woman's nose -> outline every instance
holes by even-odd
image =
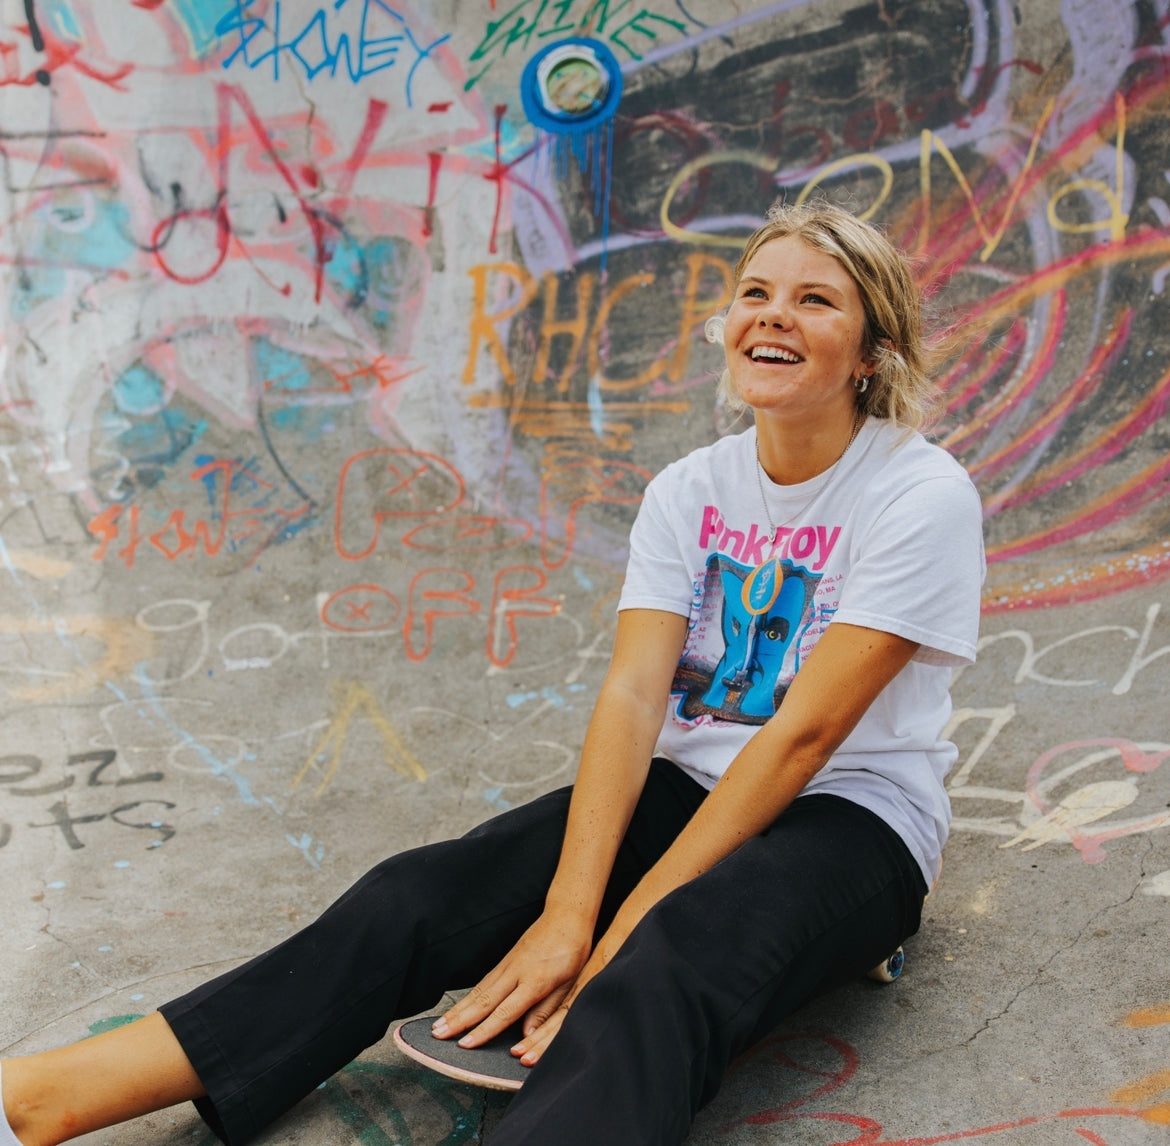
[[[789,305],[780,295],[773,295],[759,312],[759,324],[763,327],[774,327],[778,330],[783,330],[792,325],[792,317],[789,313]]]
[[[760,315],[758,321],[761,328],[768,328],[785,329],[790,324],[786,309],[777,303],[772,303]]]

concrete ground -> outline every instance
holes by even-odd
[[[699,339],[736,254],[719,245],[760,217],[775,194],[825,193],[909,242],[937,299],[973,341],[949,376],[948,444],[977,474],[988,511],[989,599],[1096,592],[1080,604],[986,616],[981,662],[955,680],[954,834],[899,983],[857,982],[812,1003],[739,1063],[693,1129],[689,1146],[928,1144],[975,1139],[999,1146],[1153,1146],[1170,1128],[1170,764],[1170,614],[1162,613],[1167,527],[1170,0],[765,0],[285,3],[285,38],[316,26],[332,43],[400,7],[431,62],[383,71],[403,33],[364,42],[380,75],[310,78],[304,57],[210,40],[227,0],[0,0],[3,322],[0,344],[0,1057],[56,1046],[137,1016],[300,928],[383,855],[464,831],[494,812],[568,781],[605,666],[629,528],[648,475],[729,426],[712,393],[720,352]],[[259,1139],[263,1146],[463,1146],[498,1120],[502,1100],[425,1073],[383,1042],[322,1087]],[[614,135],[594,134],[589,163],[524,108],[519,84],[537,50],[571,28],[593,28],[620,57],[624,92]],[[208,1132],[189,1106],[90,1137],[87,1146],[210,1146]],[[603,180],[592,173],[604,138],[615,146]]]
[[[951,782],[956,824],[920,933],[907,944],[907,971],[893,986],[858,981],[806,1007],[736,1066],[688,1140],[694,1146],[773,1143],[934,1143],[977,1137],[1015,1146],[1087,1142],[1131,1146],[1164,1142],[1170,1122],[1170,984],[1166,956],[1170,855],[1170,768],[1162,768],[1170,622],[1160,614],[1161,591],[1153,588],[1091,604],[986,619],[980,663],[956,679],[954,732],[962,754]],[[568,773],[496,752],[524,724],[528,745],[567,740],[588,708],[538,702],[503,701],[491,683],[469,692],[468,719],[460,726],[417,704],[397,724],[428,771],[425,783],[391,766],[377,720],[356,718],[329,777],[321,760],[296,784],[304,744],[233,755],[225,747],[246,713],[247,695],[221,697],[218,735],[162,737],[149,699],[62,707],[64,727],[118,723],[127,764],[103,767],[100,749],[61,760],[9,754],[0,763],[10,841],[0,852],[6,917],[0,942],[0,1052],[7,1056],[75,1040],[144,1012],[302,925],[381,852],[459,830],[504,803],[525,763],[524,793],[555,785]],[[446,1146],[473,1141],[497,1119],[506,1099],[441,1079],[405,1061],[387,1041],[370,1050],[269,1130],[260,1143]],[[191,1107],[182,1106],[84,1140],[92,1146],[202,1146],[211,1139]],[[46,745],[62,735],[42,706],[28,712]],[[604,661],[584,661],[582,699],[594,692]],[[18,713],[6,721],[10,738],[32,734]],[[478,761],[474,768],[439,763],[443,756]]]

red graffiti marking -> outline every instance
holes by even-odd
[[[145,539],[171,562],[184,554],[192,556],[201,545],[208,557],[218,556],[226,541],[233,545],[264,530],[264,515],[275,514],[278,520],[249,557],[245,567],[250,566],[273,539],[295,519],[308,511],[308,504],[291,511],[276,507],[231,509],[232,488],[237,478],[244,477],[256,488],[273,489],[272,485],[232,460],[219,460],[202,465],[189,475],[192,481],[199,482],[215,479],[221,490],[216,526],[203,519],[197,519],[188,527],[186,511],[180,508],[173,509],[164,527],[148,534],[140,532],[140,506],[132,505],[128,516],[128,538],[117,554],[129,569],[133,567],[140,543]],[[112,542],[120,535],[119,519],[124,508],[120,503],[108,507],[87,524],[87,529],[101,543],[92,555],[95,560],[103,560]],[[229,522],[233,523],[229,536]]]
[[[216,155],[218,170],[218,186],[215,207],[208,209],[179,209],[156,226],[151,243],[156,262],[169,277],[186,285],[194,285],[208,280],[219,270],[227,256],[232,230],[227,205],[229,178],[228,162],[233,138],[233,103],[241,111],[267,159],[277,171],[298,202],[313,236],[316,260],[315,277],[315,301],[320,302],[323,286],[324,268],[328,258],[322,221],[304,198],[296,176],[284,162],[248,96],[239,85],[220,85],[217,90],[218,128]],[[216,228],[216,257],[210,268],[195,274],[180,274],[164,259],[164,250],[179,221],[202,218],[213,221]]]
[[[15,43],[0,42],[0,86],[30,86],[47,83],[55,71],[70,67],[86,77],[123,93],[128,89],[121,82],[135,69],[133,64],[122,64],[103,71],[80,56],[86,45],[67,42],[57,37],[50,28],[38,29],[40,37],[35,37],[32,25],[14,25],[14,30],[26,36],[45,57],[32,72],[22,73],[19,60],[19,46]],[[42,41],[39,46],[34,42],[38,38]]]
[[[827,162],[834,149],[834,142],[829,132],[818,125],[805,124],[787,127],[784,122],[785,105],[791,92],[791,80],[781,80],[774,86],[772,117],[769,127],[769,135],[773,152],[781,156],[786,142],[800,136],[812,136],[817,146],[817,153],[802,166],[785,172],[787,178],[795,180],[803,179]]]
[[[542,482],[540,511],[541,523],[541,558],[546,568],[554,570],[563,566],[570,556],[575,542],[577,512],[588,504],[638,504],[652,475],[641,467],[629,463],[585,460],[572,462],[546,472]],[[563,548],[559,557],[551,556],[553,531],[563,533]],[[554,513],[558,504],[563,507],[561,514]]]
[[[769,1123],[809,1121],[814,1122],[840,1123],[854,1128],[857,1132],[854,1136],[837,1140],[830,1146],[933,1146],[1055,1122],[1099,1117],[1118,1118],[1142,1118],[1141,1111],[1113,1108],[1084,1108],[1064,1111],[1055,1114],[1033,1116],[982,1127],[940,1135],[894,1139],[882,1137],[883,1127],[879,1122],[863,1116],[840,1113],[793,1112],[780,1114],[768,1119]],[[739,1121],[750,1124],[752,1116]],[[1076,1127],[1075,1131],[1081,1134],[1082,1128]],[[1098,1141],[1094,1135],[1089,1141]]]
[[[1053,294],[1053,317],[1043,333],[1043,340],[1032,355],[1027,367],[1014,378],[1011,385],[996,391],[992,399],[973,413],[962,427],[948,435],[942,444],[949,450],[957,452],[984,438],[1006,418],[1017,411],[1022,403],[1032,396],[1045,379],[1055,359],[1059,341],[1063,335],[1067,309],[1066,291],[1058,290]]]
[[[151,250],[159,266],[170,279],[183,285],[197,285],[208,280],[220,269],[227,257],[232,234],[231,225],[227,210],[225,194],[221,191],[213,208],[180,209],[156,225],[151,237]],[[181,224],[197,223],[201,221],[211,222],[215,230],[215,254],[211,265],[204,269],[188,273],[181,272],[164,259],[164,250]]]
[[[962,355],[951,370],[941,377],[938,384],[943,393],[947,394],[946,414],[953,415],[982,393],[985,385],[1018,356],[1027,343],[1027,329],[1023,323],[1016,322],[990,347],[982,342],[973,343]]]
[[[367,158],[374,141],[389,109],[388,105],[383,101],[371,99],[367,107],[366,118],[352,153],[343,166],[343,172],[338,182],[338,190],[341,195],[348,195],[351,191],[357,175]]]
[[[1075,381],[1032,422],[1028,430],[1018,435],[1012,443],[970,465],[967,470],[973,478],[990,478],[1001,472],[1004,468],[1052,439],[1077,404],[1092,395],[1121,354],[1132,323],[1133,311],[1127,310],[1104,344],[1096,348],[1086,368]],[[1030,499],[1016,490],[1014,500],[1017,504]],[[1059,296],[1063,305],[1064,291]],[[1063,316],[1059,331],[1063,331]]]
[[[482,604],[473,596],[478,586],[472,573],[458,567],[430,567],[413,576],[407,592],[407,609],[401,625],[406,656],[415,663],[426,659],[432,651],[438,620],[466,618],[482,612]],[[518,621],[552,618],[562,613],[561,601],[540,594],[548,587],[545,572],[534,566],[518,565],[499,570],[494,577],[485,644],[486,657],[495,667],[506,667],[515,659],[520,643]],[[379,585],[366,583],[347,587],[332,594],[320,608],[320,621],[329,628],[340,633],[365,635],[386,632],[395,626],[400,613],[399,598]],[[465,644],[466,634],[459,638]]]
[[[1136,403],[1133,408],[1098,437],[1079,451],[1036,472],[1026,481],[1012,490],[984,497],[985,513],[989,515],[1025,503],[1068,483],[1116,456],[1132,441],[1152,425],[1160,420],[1170,406],[1170,370],[1167,370],[1149,393]]]
[[[853,1078],[860,1066],[860,1055],[851,1045],[835,1037],[796,1033],[773,1036],[733,1064],[732,1071],[761,1055],[772,1057],[784,1067],[826,1080],[810,1092],[776,1106],[741,1117],[721,1127],[723,1135],[746,1125],[765,1126],[796,1122],[835,1123],[850,1127],[857,1132],[853,1136],[834,1140],[831,1146],[933,1146],[1065,1120],[1081,1121],[1090,1118],[1141,1118],[1143,1112],[1126,1108],[1079,1108],[1048,1115],[1036,1115],[976,1128],[927,1137],[883,1138],[882,1123],[862,1115],[837,1112],[802,1112],[795,1109],[839,1089]],[[826,1069],[809,1065],[789,1053],[790,1045],[808,1043],[812,1050],[832,1050],[840,1065]],[[1083,1127],[1073,1127],[1074,1131],[1097,1146],[1106,1145],[1094,1131]]]
[[[229,207],[231,153],[241,146],[247,147],[245,163],[260,170],[274,169],[296,201],[312,236],[314,251],[314,301],[321,302],[325,272],[331,253],[326,230],[337,228],[332,215],[307,198],[307,193],[318,189],[321,180],[315,165],[302,164],[295,170],[282,159],[280,146],[275,142],[242,86],[224,84],[217,87],[217,132],[214,151],[217,184],[214,205],[207,207],[189,207],[181,204],[155,227],[149,248],[161,270],[175,281],[185,285],[197,285],[213,277],[225,262],[233,239],[246,259],[250,257],[242,237],[233,230]],[[215,228],[214,251],[208,266],[188,271],[177,269],[165,251],[179,225],[189,226],[203,223]],[[338,192],[343,196],[349,194],[357,174],[366,161],[375,138],[389,109],[383,101],[369,100],[364,125],[348,159],[342,165],[338,180]],[[236,113],[242,114],[249,137],[237,130]],[[291,283],[272,287],[287,296],[291,293]]]
[[[444,460],[436,455],[404,449],[383,448],[360,452],[347,460],[340,475],[336,505],[334,539],[339,556],[355,562],[369,556],[377,546],[383,521],[393,518],[438,516],[451,510],[462,501],[465,493],[464,483],[458,472]],[[378,507],[373,513],[373,531],[368,543],[360,550],[349,549],[343,539],[343,523],[356,517],[353,507],[359,477],[364,478],[367,489],[372,483],[371,478],[389,475],[391,482],[375,494]]]
[[[427,660],[434,646],[435,626],[441,618],[459,619],[476,616],[483,608],[473,595],[476,589],[475,577],[466,570],[442,565],[416,573],[407,591],[407,606],[401,629],[406,656],[413,661]],[[558,616],[563,607],[556,599],[540,596],[549,583],[542,570],[530,565],[514,565],[497,571],[492,587],[485,649],[490,663],[501,669],[511,664],[519,648],[518,620],[535,620]],[[338,633],[368,634],[388,632],[397,624],[400,610],[397,596],[379,585],[361,584],[338,590],[321,605],[321,623]]]
[[[404,622],[405,652],[409,659],[416,662],[423,660],[430,654],[434,637],[434,629],[437,619],[444,617],[456,618],[470,616],[480,611],[481,605],[469,595],[475,586],[475,579],[463,569],[436,567],[419,572],[411,581],[408,597],[408,609]],[[421,643],[418,639],[416,619],[420,614],[423,632]],[[443,587],[442,582],[452,580],[456,582],[455,587]],[[430,607],[437,602],[444,603],[447,607]],[[430,585],[431,581],[439,581],[439,585]]]
[[[1145,506],[1161,500],[1170,489],[1170,459],[1163,459],[1148,466],[1133,477],[1110,490],[1047,528],[1010,542],[987,548],[987,563],[1009,560],[1013,557],[1030,554],[1111,526]]]
[[[323,623],[334,630],[351,633],[374,633],[387,630],[397,622],[400,611],[398,599],[382,587],[371,584],[362,584],[340,590],[331,595],[321,607],[320,616]],[[336,615],[339,609],[344,609],[344,616],[340,617]],[[371,609],[375,609],[375,615],[371,617]]]
[[[381,368],[389,361],[384,355],[380,357],[362,372],[376,378],[381,389],[385,389],[421,372],[425,367],[420,366],[407,370],[385,370]],[[348,377],[357,376],[356,373]]]
[[[856,1073],[860,1063],[860,1057],[857,1051],[847,1043],[835,1037],[794,1033],[771,1036],[733,1064],[732,1070],[737,1069],[750,1060],[762,1056],[770,1057],[785,1067],[826,1081],[805,1095],[799,1096],[773,1108],[755,1113],[721,1128],[725,1132],[742,1123],[764,1125],[776,1120],[783,1113],[825,1096],[850,1081]],[[792,1044],[810,1044],[816,1049],[829,1049],[839,1057],[840,1065],[834,1069],[824,1069],[810,1065],[795,1058],[789,1051]]]
[[[680,167],[706,153],[717,144],[710,131],[704,129],[683,113],[671,111],[649,113],[629,120],[619,117],[614,126],[614,170],[621,170],[624,162],[623,148],[637,146],[632,142],[637,135],[649,134],[652,146],[661,148],[659,155],[663,170]],[[712,168],[701,168],[688,183],[689,193],[678,196],[670,214],[678,225],[685,228],[695,219],[709,194],[713,172]],[[657,219],[640,226],[622,207],[620,189],[616,188],[610,206],[612,226],[646,235],[663,235]],[[777,83],[777,88],[790,86],[790,80]]]
[[[492,227],[489,242],[489,251],[493,254],[497,253],[497,237],[502,204],[504,176],[509,168],[501,164],[501,134],[503,118],[507,108],[506,103],[495,106],[495,160],[485,177],[490,181],[495,181],[497,186],[496,200]]]
[[[434,551],[487,551],[510,547],[526,541],[534,532],[534,527],[523,519],[501,518],[486,516],[459,516],[417,526],[402,537],[402,544],[411,548]]]
[[[104,558],[110,544],[118,535],[119,530],[116,521],[124,509],[121,504],[115,504],[108,507],[94,518],[87,525],[87,529],[94,537],[99,539],[99,547],[92,555],[93,559],[100,561]]]
[[[512,180],[512,171],[520,163],[531,155],[535,148],[529,147],[507,164],[502,162],[502,127],[507,108],[507,104],[499,104],[494,107],[495,121],[494,147],[495,159],[484,174],[484,178],[496,184],[496,200],[489,243],[489,250],[493,255],[498,252],[497,240],[504,193],[504,183]]]
[[[489,660],[497,667],[506,667],[514,658],[518,645],[516,622],[517,617],[542,618],[558,615],[561,610],[560,602],[536,595],[547,585],[547,578],[541,570],[530,566],[514,566],[497,571],[494,583],[486,647]],[[528,584],[517,583],[509,586],[507,582],[517,580],[518,576],[529,579]]]
[[[896,108],[885,98],[875,98],[872,106],[861,108],[850,116],[843,128],[844,139],[852,150],[862,152],[874,151],[888,136],[898,136],[902,130]]]
[[[399,360],[382,354],[367,364],[350,371],[340,371],[326,363],[327,368],[337,383],[336,387],[322,388],[318,390],[300,389],[296,393],[353,393],[353,381],[366,380],[375,383],[382,389],[386,389],[393,385],[421,372],[425,367],[420,366],[409,369],[402,369],[395,365]]]
[[[311,395],[338,394],[350,394],[354,392],[354,381],[369,381],[384,389],[422,371],[424,367],[420,366],[412,369],[399,369],[394,365],[397,360],[380,354],[376,359],[366,364],[357,366],[351,370],[340,370],[329,364],[323,364],[334,379],[335,385],[319,386],[297,386],[286,390],[285,383],[289,378],[303,378],[302,368],[298,366],[283,374],[265,380],[263,385],[266,391],[286,392],[295,399]]]
[[[978,86],[982,91],[990,90],[992,81],[1004,71],[1014,67],[1021,67],[1034,75],[1042,75],[1044,70],[1042,65],[1031,59],[1015,58],[1001,64],[991,72],[982,65],[978,65],[973,69],[979,81]],[[968,117],[960,117],[955,120],[956,126],[966,129],[970,126],[970,118],[978,117],[987,108],[986,97],[977,96],[977,100],[972,106]]]
[[[422,233],[424,237],[429,237],[433,234],[434,208],[437,192],[438,177],[442,162],[442,152],[428,152],[429,173],[427,202],[424,211],[424,219]]]

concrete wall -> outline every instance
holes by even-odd
[[[1158,675],[1158,585],[1170,570],[1166,533],[1167,273],[1170,269],[1168,0],[883,0],[624,0],[438,0],[428,3],[195,0],[4,0],[0,47],[1,257],[5,290],[0,356],[0,848],[5,965],[42,993],[0,1021],[0,1045],[45,1025],[77,1000],[249,953],[325,901],[363,864],[386,851],[446,834],[569,778],[606,657],[629,528],[645,481],[666,462],[729,428],[711,383],[720,356],[702,340],[702,321],[725,302],[737,244],[775,198],[821,192],[882,224],[915,255],[941,320],[960,327],[939,438],[971,468],[987,503],[989,635],[1000,639],[980,692],[959,695],[965,761],[975,769],[995,735],[1018,736],[1014,778],[960,808],[960,832],[1067,848],[1073,837],[1037,823],[1057,799],[1044,771],[1078,736],[1123,759],[1120,735],[1150,740],[1136,760],[1152,773],[1166,748],[1108,706]],[[570,37],[588,37],[621,102],[595,116],[561,121],[532,103],[534,57]],[[1166,823],[1160,797],[1130,820],[1149,833]],[[1093,789],[1093,809],[1112,816],[1129,794]]]

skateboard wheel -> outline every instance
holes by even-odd
[[[889,957],[870,971],[868,977],[879,982],[889,983],[898,978],[903,969],[905,957],[903,949],[900,945]]]

